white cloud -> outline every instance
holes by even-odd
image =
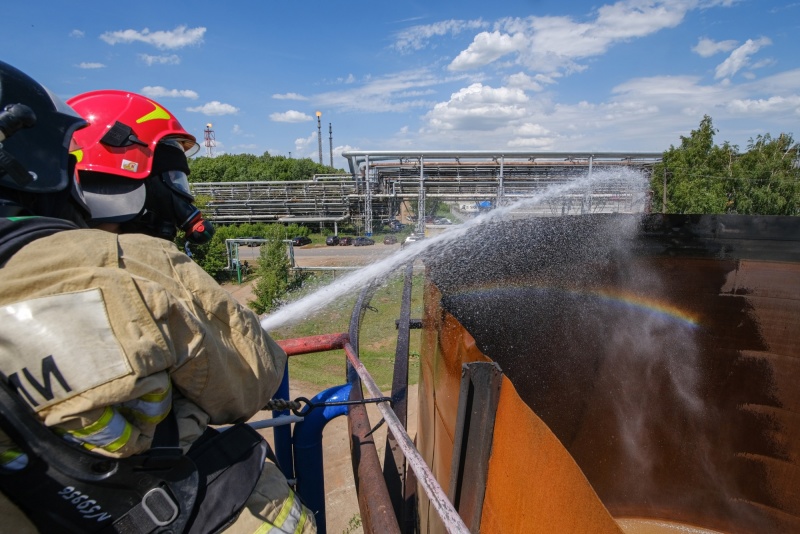
[[[439,130],[480,130],[493,129],[513,119],[519,119],[525,116],[526,112],[525,106],[529,99],[522,90],[511,88],[494,88],[476,83],[451,95],[449,101],[436,104],[432,110],[427,113],[425,117],[431,126]]]
[[[555,138],[549,137],[533,137],[529,138],[521,137],[517,137],[508,141],[507,146],[512,149],[531,150],[540,150],[547,149],[553,145]]]
[[[207,115],[229,115],[238,113],[239,109],[229,104],[222,103],[218,101],[212,101],[201,106],[186,108],[187,111],[192,112],[198,112]]]
[[[757,69],[775,65],[778,62],[772,58],[766,58],[756,62],[751,65],[751,69]]]
[[[313,119],[311,116],[305,113],[293,110],[289,110],[282,113],[273,113],[269,115],[270,120],[277,122],[295,123],[312,121]]]
[[[734,50],[727,59],[717,66],[715,73],[715,78],[718,79],[731,77],[750,63],[750,56],[758,52],[763,46],[767,46],[773,44],[769,38],[763,37],[756,40],[749,39],[743,44]]]
[[[594,18],[586,22],[580,22],[570,17],[542,17],[510,18],[499,21],[494,30],[482,32],[475,36],[472,43],[450,63],[449,69],[456,71],[481,68],[507,55],[515,55],[515,62],[531,70],[543,73],[577,72],[587,68],[576,61],[605,54],[614,44],[644,37],[668,28],[673,28],[680,24],[689,10],[715,5],[729,5],[732,1],[703,2],[699,0],[621,0],[613,4],[602,6],[593,13]]]
[[[518,127],[515,131],[519,135],[534,137],[533,136],[539,137],[551,134],[551,132],[546,128],[537,123],[536,124],[527,122]]]
[[[295,158],[303,158],[307,157],[316,160],[318,159],[318,152],[317,148],[318,144],[318,139],[317,132],[315,131],[305,138],[297,138],[295,141]]]
[[[309,99],[304,96],[297,93],[286,93],[284,94],[273,94],[272,97],[273,99],[282,100],[293,100],[304,101]]]
[[[155,99],[163,98],[167,97],[172,98],[180,98],[197,99],[199,95],[196,91],[190,90],[167,89],[161,86],[147,86],[141,89],[141,94],[149,97]]]
[[[97,62],[82,62],[77,65],[78,68],[85,69],[99,69],[104,68],[107,66],[105,64]]]
[[[496,31],[492,32],[482,32],[478,34],[468,48],[460,53],[451,63],[448,68],[455,71],[467,70],[484,66],[512,52],[518,52],[528,44],[526,37],[520,33],[509,35]]]
[[[75,29],[74,29],[69,33],[69,37],[76,38],[82,38],[85,36],[85,32],[81,30]]]
[[[702,57],[709,57],[720,52],[728,52],[734,49],[738,43],[734,40],[716,41],[706,38],[700,38],[697,45],[691,49],[693,51]]]
[[[464,31],[480,29],[488,25],[483,21],[478,19],[476,20],[448,20],[429,25],[420,25],[409,28],[398,33],[393,47],[399,51],[403,52],[419,50],[425,47],[431,38],[444,36],[449,34],[456,35]]]
[[[739,115],[753,115],[774,114],[778,113],[782,114],[787,113],[800,114],[800,95],[792,95],[787,97],[775,96],[765,99],[736,99],[729,102],[726,107],[730,112]]]
[[[460,78],[443,79],[423,68],[396,73],[382,77],[368,77],[366,83],[346,90],[323,93],[314,96],[314,100],[321,106],[349,111],[380,112],[403,112],[413,109],[433,106],[435,102],[421,98],[431,88]]]
[[[554,102],[552,94],[541,92],[528,97],[519,89],[489,87],[477,84],[453,94],[449,100],[440,103],[425,116],[426,123],[415,142],[415,146],[427,143],[440,148],[489,147],[506,147],[519,150],[601,150],[662,151],[697,125],[705,113],[722,118],[730,117],[721,103],[730,100],[738,90],[715,85],[701,85],[698,77],[661,77],[633,79],[614,88],[610,99],[605,100],[598,94],[598,101]],[[779,83],[788,86],[792,81],[788,79]]]
[[[177,54],[154,56],[156,55],[139,54],[139,58],[145,63],[149,66],[156,64],[163,65],[175,65],[180,64],[180,58]]]
[[[510,75],[507,80],[508,86],[536,92],[542,91],[544,88],[543,84],[551,84],[555,82],[552,78],[542,75],[536,75],[532,77],[524,72],[518,72],[518,73]]]
[[[122,43],[127,44],[135,42],[140,42],[154,46],[160,49],[175,49],[202,43],[206,28],[202,27],[188,29],[185,25],[181,25],[170,31],[151,31],[147,28],[140,31],[130,29],[108,32],[103,33],[100,37],[102,40],[111,45]]]

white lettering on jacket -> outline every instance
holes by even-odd
[[[33,299],[0,307],[0,370],[6,374],[11,385],[37,410],[61,401],[131,372],[130,366],[111,328],[100,288]]]

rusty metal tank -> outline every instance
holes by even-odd
[[[421,364],[418,446],[444,488],[457,486],[456,478],[474,471],[483,474],[471,490],[471,530],[483,532],[692,532],[759,533],[800,532],[800,217],[694,216],[607,214],[500,221],[475,227],[470,234],[426,259],[425,315]],[[464,406],[464,363],[493,362],[502,371],[492,416],[472,424],[488,431],[481,455],[463,457],[464,416],[480,404]],[[422,532],[443,531],[423,499],[420,504]]]

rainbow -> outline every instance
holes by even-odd
[[[610,306],[621,306],[628,309],[644,313],[653,314],[666,320],[678,322],[691,328],[696,328],[700,326],[700,315],[684,309],[669,301],[627,291],[611,290],[603,288],[588,288],[578,289],[555,286],[539,286],[523,283],[496,282],[491,284],[484,284],[463,289],[450,295],[476,295],[482,293],[496,295],[523,290],[528,291],[544,291],[561,294],[583,299],[590,298],[606,303]]]

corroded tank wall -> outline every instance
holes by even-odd
[[[428,275],[421,369],[419,446],[445,489],[448,485],[461,362],[487,359],[497,362],[505,374],[496,424],[481,526],[482,532],[614,532],[641,532],[686,526],[725,532],[800,532],[800,359],[800,218],[725,216],[590,215],[508,221],[476,228],[470,235],[426,262]],[[428,517],[422,502],[423,530],[439,532],[437,521]]]

